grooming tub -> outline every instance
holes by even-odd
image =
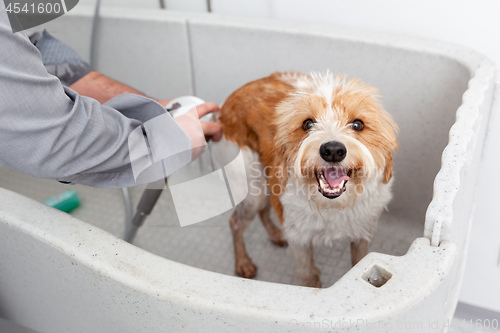
[[[82,206],[71,216],[38,203],[43,199],[69,188],[55,181],[41,180],[19,174],[4,166],[0,166],[0,225],[0,316],[42,332],[239,332],[302,332],[344,330],[366,332],[447,331],[456,305],[468,247],[468,233],[473,217],[476,182],[480,169],[484,142],[492,109],[499,111],[497,73],[493,64],[483,56],[463,47],[432,41],[338,28],[283,22],[258,21],[217,15],[164,11],[109,9],[103,7],[98,25],[96,69],[155,97],[168,98],[190,94],[220,103],[233,91],[245,83],[276,71],[329,71],[360,78],[378,88],[385,106],[400,126],[400,148],[395,158],[394,199],[382,217],[367,257],[349,270],[348,243],[341,243],[333,249],[319,249],[316,256],[325,289],[302,288],[292,276],[293,264],[285,250],[269,244],[260,222],[254,222],[247,232],[247,248],[259,270],[256,281],[233,276],[233,253],[228,221],[231,212],[187,228],[180,227],[167,190],[133,245],[122,241],[124,209],[120,190],[96,189],[80,186],[73,187],[82,196]],[[46,25],[49,31],[88,58],[93,9],[82,6]],[[136,201],[143,188],[130,189]]]

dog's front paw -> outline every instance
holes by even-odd
[[[237,260],[235,264],[235,269],[236,275],[237,275],[244,278],[252,278],[256,276],[257,272],[257,268],[252,262],[249,258],[244,258],[246,259]]]

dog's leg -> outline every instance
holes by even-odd
[[[295,260],[295,272],[296,276],[300,279],[303,285],[309,287],[321,288],[320,273],[314,262],[314,255],[313,246],[309,245],[305,246],[291,243],[290,242],[289,247]]]
[[[281,247],[286,246],[287,243],[283,236],[282,230],[275,225],[271,219],[270,215],[270,211],[271,207],[269,201],[268,201],[263,209],[259,211],[259,216],[263,225],[267,232],[268,236],[272,243]]]
[[[257,268],[252,262],[246,250],[244,243],[243,234],[247,227],[252,222],[253,218],[242,218],[238,213],[238,208],[230,218],[230,225],[233,238],[234,251],[235,257],[235,273],[239,276],[246,278],[250,278],[255,277],[257,272]]]
[[[355,266],[368,252],[369,241],[364,239],[360,240],[354,241],[350,243],[351,251],[351,258],[352,266]]]

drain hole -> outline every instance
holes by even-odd
[[[386,270],[380,267],[380,266],[375,265],[370,269],[363,275],[363,279],[372,285],[378,288],[384,285],[392,276],[392,274]]]

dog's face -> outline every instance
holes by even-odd
[[[336,77],[328,74],[323,76],[309,75],[299,78],[294,84],[296,90],[277,107],[276,127],[276,140],[278,147],[282,150],[288,165],[291,169],[291,176],[308,188],[310,198],[321,205],[332,205],[340,207],[352,204],[358,194],[363,193],[366,183],[378,179],[386,183],[392,178],[392,153],[397,147],[396,133],[397,126],[391,117],[381,106],[377,97],[377,90],[358,80],[347,81],[345,77]]]

